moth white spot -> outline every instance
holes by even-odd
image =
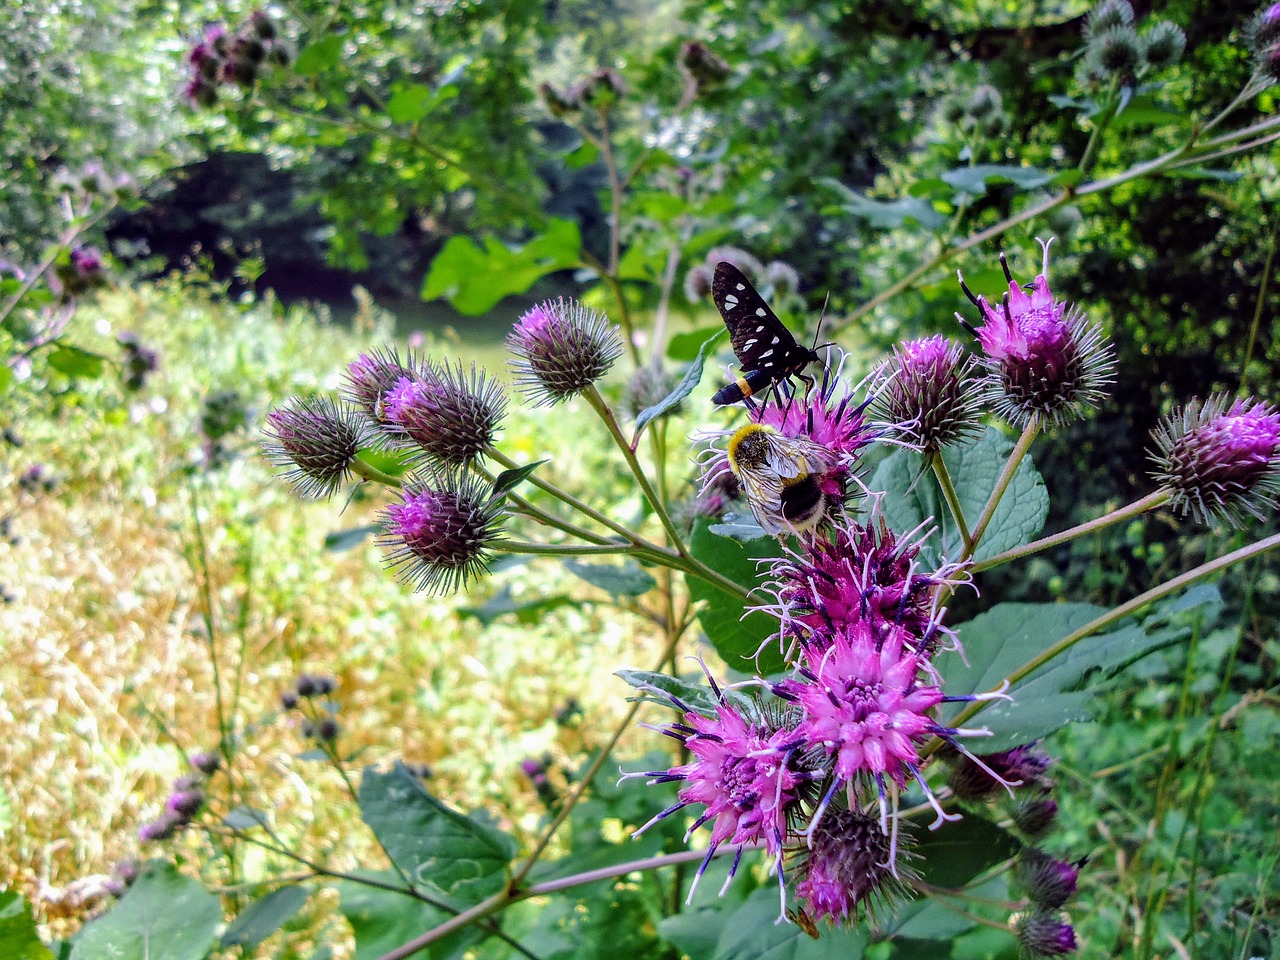
[[[736,289],[741,291],[745,289],[745,285],[741,283],[737,283],[739,284],[736,284]]]
[[[727,294],[724,299],[725,306],[731,309],[736,307],[739,303],[738,298],[731,294]]]
[[[775,350],[771,349],[759,355],[761,359],[767,358],[773,355],[774,351]],[[753,344],[756,341],[752,341]]]
[[[758,341],[755,337],[746,341],[744,345],[744,349],[749,348],[755,345]]]
[[[761,317],[765,316],[766,312],[764,307],[760,307],[756,309],[756,315]]]
[[[775,346],[780,342],[778,337],[774,336],[771,341],[771,345],[775,345]]]
[[[756,328],[754,332],[758,334],[763,333],[765,329],[764,325],[761,325]]]

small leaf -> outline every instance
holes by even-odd
[[[269,825],[269,819],[266,813],[244,805],[240,805],[229,811],[223,818],[223,824],[234,830],[248,830],[256,827]]]
[[[840,197],[840,207],[847,213],[865,220],[874,228],[891,229],[914,223],[928,230],[937,229],[945,223],[945,218],[927,201],[913,197],[905,197],[890,201],[877,201],[861,196],[833,178],[819,178],[816,182],[834,191]]]
[[[364,769],[357,797],[362,817],[394,863],[408,874],[415,884],[428,884],[443,893],[473,903],[502,888],[517,846],[512,837],[448,806],[430,794],[418,779],[400,763],[385,773],[371,766]]]
[[[216,930],[223,920],[220,900],[196,881],[180,874],[172,864],[159,860],[151,860],[144,866],[138,879],[108,913],[86,924],[74,939],[70,960],[204,960],[216,938]]]
[[[565,562],[566,569],[588,583],[599,588],[616,597],[637,596],[645,594],[656,586],[655,578],[632,560],[621,566],[609,564],[595,564],[572,560]]]
[[[387,114],[395,123],[413,123],[421,120],[428,115],[436,98],[432,90],[423,84],[413,84],[411,85],[397,85],[387,102]]]
[[[53,955],[40,939],[31,907],[24,897],[13,891],[0,891],[0,955],[9,960],[53,960]]]
[[[526,465],[505,470],[494,479],[493,489],[494,495],[503,495],[527,479],[539,466],[548,460],[542,459]]]
[[[60,372],[74,378],[96,379],[102,375],[106,361],[101,356],[71,345],[61,345],[48,356],[49,365]]]
[[[315,76],[336,65],[341,58],[345,35],[341,33],[335,33],[305,46],[299,53],[293,65],[293,72],[300,76]]]
[[[710,525],[709,530],[715,535],[735,540],[742,543],[747,543],[770,536],[752,517],[740,517],[731,513],[726,513],[723,521]]]
[[[331,532],[325,536],[323,543],[324,549],[331,552],[341,552],[356,548],[366,541],[369,536],[376,534],[381,529],[376,525],[363,525],[358,527]]]
[[[670,410],[691,394],[698,385],[702,377],[707,350],[726,331],[722,329],[704,342],[701,346],[696,357],[674,390],[656,404],[640,412],[637,417],[635,433],[631,445],[633,450],[645,426],[654,419]]]
[[[1051,185],[1067,188],[1072,188],[1081,182],[1084,176],[1083,172],[1076,168],[1070,168],[1060,172],[1053,177],[1051,181]]]
[[[278,930],[303,907],[309,896],[309,892],[305,887],[290,885],[275,890],[255,901],[239,914],[222,935],[220,944],[223,948],[241,946],[246,956],[264,940]]]
[[[679,700],[692,710],[709,717],[716,714],[717,701],[713,692],[705,682],[695,682],[660,672],[623,669],[614,673],[636,689],[652,687]],[[671,702],[649,690],[642,690],[642,696],[631,700],[656,703],[669,708],[675,708]]]
[[[1016,855],[1023,845],[1014,836],[981,816],[965,813],[959,821],[945,821],[939,829],[922,831],[913,850],[919,854],[918,869],[922,879],[931,886],[956,889],[961,888],[986,870]]]
[[[10,388],[15,379],[12,369],[6,364],[0,362],[0,393],[5,392]]]
[[[971,166],[960,167],[942,174],[942,179],[959,192],[975,196],[982,196],[990,185],[1006,183],[1013,184],[1024,190],[1036,189],[1050,182],[1051,175],[1036,168],[1013,165],[978,164]]]

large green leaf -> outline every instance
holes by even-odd
[[[53,960],[53,955],[39,938],[30,904],[18,893],[11,891],[0,891],[0,955],[9,960]]]
[[[172,864],[159,860],[151,860],[143,867],[138,879],[109,913],[87,924],[75,938],[70,960],[203,960],[214,942],[222,917],[220,900],[196,881],[180,874]]]
[[[354,960],[373,960],[408,942],[449,919],[451,914],[406,895],[352,881],[345,881],[337,885],[340,896],[340,908],[352,929],[356,947]],[[483,936],[478,927],[471,925],[455,932],[432,945],[429,952],[422,955],[437,960],[459,956]],[[356,875],[383,883],[400,883],[400,877],[391,871],[380,872],[362,871]]]
[[[315,76],[333,67],[340,61],[345,40],[345,33],[333,33],[305,46],[298,54],[293,66],[293,72],[300,76]]]
[[[781,672],[785,666],[777,645],[764,642],[778,630],[778,620],[758,611],[745,615],[744,600],[689,574],[686,579],[693,600],[703,603],[698,615],[703,630],[721,657],[733,668],[744,668],[744,658],[751,658],[760,650],[757,666],[764,676]],[[689,545],[694,556],[713,570],[748,588],[754,588],[761,582],[763,571],[758,561],[781,557],[781,547],[773,537],[746,543],[711,533],[707,518],[697,518]],[[757,603],[768,599],[761,594]]]
[[[883,512],[894,532],[907,533],[931,517],[941,530],[923,545],[922,556],[929,562],[960,556],[962,544],[957,527],[942,497],[932,471],[922,475],[922,458],[910,450],[897,450],[879,465],[868,484],[873,491],[884,492]],[[974,556],[979,561],[1029,542],[1041,530],[1048,511],[1048,497],[1042,480],[1028,457],[1022,460],[992,519]],[[990,427],[978,441],[967,446],[945,449],[943,457],[970,531],[978,519],[1014,445],[1012,440]]]
[[[381,772],[372,766],[364,769],[358,797],[361,814],[395,864],[407,873],[415,883],[428,884],[447,895],[474,902],[503,888],[507,867],[517,848],[511,836],[443,804],[426,790],[419,779],[398,763],[390,772]]]
[[[1147,654],[1187,639],[1197,617],[1204,622],[1216,617],[1220,599],[1214,587],[1201,586],[1164,605],[1141,623],[1133,623],[1112,632],[1086,637],[1010,689],[1011,701],[996,701],[982,711],[979,722],[993,731],[992,737],[969,742],[970,748],[982,753],[999,751],[1046,736],[1070,722],[1088,718],[1089,680],[1108,678]],[[955,628],[964,648],[968,666],[956,653],[938,659],[945,690],[952,695],[996,689],[1005,677],[1105,611],[1087,604],[1001,604]]]
[[[460,235],[452,237],[432,262],[421,292],[422,299],[429,300],[443,297],[462,313],[475,316],[485,313],[507,296],[526,292],[533,283],[550,273],[576,266],[580,259],[581,237],[577,223],[553,217],[544,231],[521,247],[509,247],[493,237],[485,237],[482,246],[469,237]]]

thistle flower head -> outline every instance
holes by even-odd
[[[379,423],[385,420],[385,404],[386,396],[402,377],[409,376],[412,359],[408,365],[401,362],[394,348],[389,346],[361,354],[348,364],[344,374],[343,396],[362,409],[372,422]]]
[[[1058,805],[1051,797],[1043,796],[1021,801],[1012,812],[1015,826],[1029,837],[1034,838],[1045,834],[1056,819],[1058,812]]]
[[[806,901],[809,911],[815,919],[825,918],[837,925],[848,919],[856,919],[859,909],[872,918],[882,908],[910,894],[906,882],[914,873],[904,868],[904,831],[899,832],[895,851],[877,818],[850,809],[834,809],[827,812],[813,833],[807,856],[799,871],[801,878],[796,885],[796,893]]]
[[[726,842],[735,845],[761,842],[772,855],[781,853],[789,816],[809,779],[798,761],[803,742],[789,726],[788,718],[757,711],[729,700],[721,694],[714,717],[705,716],[674,700],[684,711],[684,721],[662,728],[662,732],[682,742],[694,758],[690,763],[667,770],[646,772],[651,783],[680,781],[679,802],[654,818],[653,822],[694,803],[704,808],[688,832],[711,823],[710,850]]]
[[[1060,956],[1077,950],[1077,943],[1074,930],[1062,913],[1038,910],[1015,914],[1010,920],[1011,927],[1026,953],[1033,957]]]
[[[221,768],[222,762],[221,756],[215,753],[206,751],[201,751],[191,755],[189,759],[192,768],[207,776],[211,775]]]
[[[1076,891],[1079,872],[1078,866],[1053,857],[1034,847],[1027,847],[1022,852],[1015,867],[1015,875],[1032,902],[1043,910],[1060,908]]]
[[[377,540],[387,551],[387,560],[401,582],[412,583],[416,589],[437,593],[454,592],[486,568],[489,551],[498,539],[498,526],[502,511],[502,501],[480,480],[465,475],[441,474],[427,483],[412,484],[405,488],[401,502],[389,505],[382,516],[383,532]]]
[[[1204,403],[1193,401],[1161,423],[1152,434],[1157,448],[1149,454],[1155,465],[1153,477],[1171,492],[1170,506],[1181,515],[1190,515],[1203,524],[1217,519],[1236,526],[1248,515],[1261,518],[1265,507],[1274,505],[1280,486],[1280,415],[1270,405],[1252,398],[1233,402],[1225,395],[1216,395]]]
[[[935,454],[944,447],[968,439],[976,433],[981,412],[982,390],[971,376],[976,361],[965,354],[961,346],[939,335],[905,342],[894,348],[893,356],[879,369],[872,389],[878,414],[906,441],[916,446],[927,455]]]
[[[1162,70],[1177,63],[1181,57],[1186,45],[1186,35],[1177,25],[1169,21],[1159,21],[1141,36],[1143,48],[1143,58],[1149,67],[1155,70]]]
[[[1254,17],[1247,29],[1247,38],[1257,57],[1262,58],[1275,45],[1280,42],[1280,3],[1272,3]]]
[[[1102,397],[1111,379],[1112,349],[1097,326],[1089,323],[1081,310],[1053,298],[1047,279],[1050,242],[1040,241],[1043,252],[1043,271],[1036,277],[1029,292],[1016,284],[1001,256],[1010,289],[996,308],[983,297],[973,295],[960,277],[961,287],[981,313],[984,326],[975,329],[957,314],[961,322],[976,335],[984,351],[988,370],[987,383],[998,413],[1015,423],[1025,423],[1037,416],[1060,424],[1079,416]]]
[[[604,375],[623,352],[623,344],[617,327],[607,323],[603,316],[575,301],[562,299],[537,305],[520,317],[507,339],[508,348],[516,355],[511,364],[517,380],[528,399],[538,406],[558,403],[588,388]]]
[[[1026,744],[998,753],[981,755],[977,758],[964,756],[957,760],[948,782],[955,794],[962,799],[976,801],[988,797],[1007,783],[1023,787],[1047,787],[1050,783],[1045,774],[1051,763],[1049,756],[1033,744]],[[1002,779],[997,780],[992,777],[992,772]]]
[[[351,466],[359,449],[365,441],[365,427],[355,411],[324,397],[297,399],[268,413],[263,446],[267,457],[275,466],[285,468],[284,478],[300,495],[310,498],[329,497],[351,476]]]
[[[409,376],[400,377],[386,394],[383,408],[386,421],[396,436],[415,445],[429,463],[464,465],[480,456],[493,443],[495,432],[505,410],[505,399],[501,386],[472,365],[468,374],[461,366],[435,365],[423,363]]]
[[[177,791],[170,795],[166,804],[166,810],[188,822],[203,807],[205,800],[204,792],[198,788],[191,788]]]
[[[854,388],[843,382],[838,372],[825,374],[821,386],[804,397],[794,396],[780,403],[767,403],[751,407],[748,414],[753,421],[772,428],[787,437],[803,438],[826,448],[839,458],[846,473],[853,471],[861,450],[873,441],[877,434],[870,426],[865,415],[866,404],[854,402]],[[843,366],[843,356],[837,367]]]
[[[835,759],[834,774],[845,783],[860,777],[881,779],[887,777],[903,786],[921,762],[916,745],[939,729],[928,713],[944,698],[938,687],[920,683],[923,659],[905,648],[901,631],[893,631],[882,640],[865,621],[837,624],[824,651],[814,653],[809,666],[802,668],[798,678],[782,681],[780,693],[800,706],[805,716],[795,730],[806,742],[822,745]]]

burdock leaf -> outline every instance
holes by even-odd
[[[371,766],[364,769],[358,796],[361,815],[395,864],[416,884],[427,884],[446,894],[472,903],[502,888],[508,866],[518,847],[510,836],[448,806],[431,795],[417,778],[399,763],[389,773]]]
[[[658,672],[623,669],[615,672],[617,676],[641,692],[641,697],[628,698],[633,701],[650,702],[670,708],[675,708],[670,701],[654,692],[655,689],[676,698],[692,710],[712,718],[716,712],[717,701],[709,686],[704,682],[695,682]]]
[[[722,328],[702,343],[695,358],[679,383],[670,393],[656,404],[643,410],[637,415],[635,432],[630,446],[634,449],[643,430],[648,423],[670,410],[691,394],[701,381],[708,349],[726,331]]]
[[[140,876],[110,912],[86,925],[75,938],[69,960],[203,960],[214,942],[222,917],[221,901],[195,880],[181,875],[173,865],[160,860],[150,860],[142,869]]]
[[[494,495],[501,495],[506,493],[528,478],[539,466],[547,461],[543,459],[526,465],[505,470],[494,479],[493,489]]]

